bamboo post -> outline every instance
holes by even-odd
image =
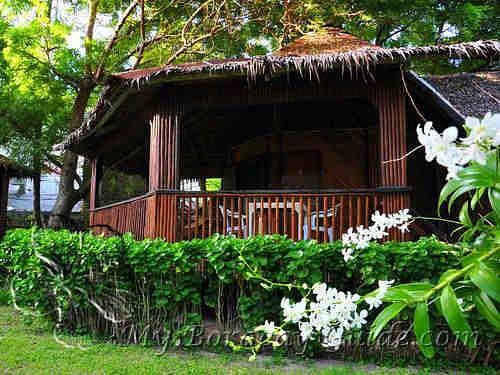
[[[103,173],[102,159],[100,157],[96,157],[90,161],[91,165],[91,175],[90,196],[89,203],[91,211],[96,209],[100,204],[99,188]]]
[[[406,106],[405,95],[400,77],[383,85],[377,85],[372,91],[372,99],[378,108],[379,126],[379,133],[378,138],[379,142],[380,166],[379,187],[407,187],[407,159],[401,157],[407,153],[406,132]],[[389,214],[405,208],[410,208],[410,199],[408,191],[403,193],[385,194],[384,208]],[[406,239],[408,236],[402,236],[394,230],[390,234],[390,239]]]
[[[179,103],[170,102],[166,103],[160,103],[153,114],[150,121],[149,179],[149,190],[156,198],[148,205],[147,214],[148,220],[154,220],[153,224],[148,222],[148,236],[153,237],[163,237],[166,241],[175,242],[177,235],[177,195],[165,195],[157,194],[159,190],[180,190],[181,126],[180,122],[182,113]]]

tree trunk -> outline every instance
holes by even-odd
[[[78,158],[76,154],[70,151],[65,151],[63,155],[63,165],[59,182],[58,192],[55,204],[50,215],[48,226],[51,228],[62,228],[70,226],[70,216],[73,208],[88,192],[88,187],[84,180],[78,191],[74,188],[77,172],[77,162]],[[75,100],[72,111],[72,116],[70,126],[70,131],[74,130],[81,125],[90,95],[96,84],[87,80],[83,80],[80,85]]]
[[[43,227],[43,224],[41,212],[41,174],[39,169],[36,169],[32,179],[33,181],[33,197],[32,201],[33,207],[33,220],[35,225],[39,227]]]
[[[34,173],[32,178],[33,186],[32,204],[33,218],[34,225],[40,227],[44,226],[43,225],[41,210],[41,182],[42,158],[40,154],[40,150],[41,148],[39,143],[42,137],[42,126],[40,125],[34,128],[33,151],[33,167]]]

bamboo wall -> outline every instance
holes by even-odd
[[[180,160],[181,156],[180,147],[180,124],[181,110],[179,106],[175,104],[163,104],[158,106],[150,122],[150,141],[149,164],[149,190],[154,191],[158,189],[178,189],[180,184]]]

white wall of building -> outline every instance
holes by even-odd
[[[13,211],[32,212],[33,187],[32,179],[27,179],[11,178],[9,186],[8,207],[8,211]],[[43,174],[41,177],[41,208],[42,212],[50,212],[52,209],[56,200],[58,189],[59,175],[54,173],[52,174]],[[73,212],[77,212],[80,211],[81,205],[81,201],[73,208]]]

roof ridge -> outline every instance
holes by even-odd
[[[355,51],[360,49],[371,48],[377,48],[379,47],[348,32],[344,29],[339,27],[325,25],[317,30],[311,31],[292,41],[286,45],[273,52],[272,55],[279,56],[302,56],[309,55],[330,54],[334,53]]]

